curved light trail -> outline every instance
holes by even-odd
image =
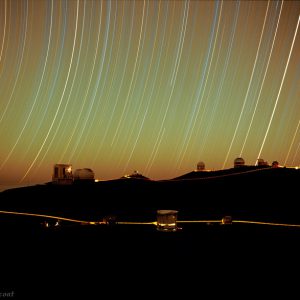
[[[57,84],[60,72],[62,72],[62,61],[63,53],[62,46],[59,52],[57,45],[59,42],[58,40],[54,51],[52,51],[53,54],[56,58],[57,52],[59,57],[57,61],[58,68],[56,68],[55,76],[54,77],[51,84],[49,83],[51,82],[46,83],[47,86],[51,86],[50,92],[48,98],[46,102],[47,103],[43,102],[43,114],[39,115],[39,124],[35,129],[34,134],[31,135],[31,141],[28,145],[27,149],[24,153],[24,157],[29,156],[27,155],[31,152],[36,140],[39,133],[41,132],[46,121],[46,118],[49,113],[55,92],[55,88]],[[61,44],[64,45],[65,44],[66,32],[66,18],[67,20],[66,13],[67,9],[65,5],[64,13],[63,26],[62,25],[61,36],[62,36],[61,40]]]
[[[4,56],[5,56],[9,47],[9,41],[8,36],[10,36],[11,28],[11,22],[7,22],[11,17],[11,11],[10,6],[7,1],[9,0],[5,0],[4,5],[4,14],[5,14],[4,18],[3,33],[3,38],[2,36],[3,43],[1,47],[1,49],[4,48],[1,51],[1,58],[3,63],[2,64],[0,59],[0,80],[1,80],[3,75],[3,71],[5,70],[3,58],[2,57],[4,51]],[[4,45],[5,42],[5,47]]]
[[[104,142],[106,139],[109,130],[113,115],[113,113],[111,113],[110,119],[106,127],[104,134],[101,136],[101,140],[99,141],[98,148],[94,157],[92,161],[92,165],[95,165],[95,161],[96,161],[99,155],[99,153],[102,149]],[[120,43],[122,30],[119,34],[117,50],[117,54],[113,64],[111,77],[114,79],[116,78],[116,68],[120,53]],[[106,98],[110,98],[111,94],[112,87],[115,80],[111,80],[108,86],[106,94],[103,96]],[[122,24],[121,28],[123,28],[124,20],[125,9],[125,5],[123,5],[122,11],[121,24]],[[116,107],[116,103],[115,103],[113,111],[114,112]],[[115,31],[114,29],[113,36],[115,35]],[[117,7],[115,10],[117,14]],[[109,102],[109,99],[106,101]],[[114,44],[114,39],[113,42]]]
[[[299,29],[300,1],[199,1],[145,0],[121,1],[101,0],[77,1],[3,0],[0,4],[0,187],[49,182],[51,178],[53,165],[57,163],[70,163],[75,168],[92,168],[97,178],[104,180],[119,178],[131,170],[137,170],[154,180],[175,178],[194,169],[199,160],[203,160],[208,169],[215,170],[230,167],[237,155],[242,156],[247,164],[254,163],[262,153],[265,160],[294,167],[300,165],[299,136],[300,89],[299,84],[300,48]]]
[[[77,111],[77,117],[75,122],[76,123],[72,125],[72,130],[68,135],[67,139],[68,141],[65,146],[63,151],[61,151],[61,154],[58,161],[62,161],[62,160],[65,156],[66,153],[69,149],[69,147],[74,136],[77,131],[78,125],[80,121],[80,119],[82,115],[83,109],[84,111],[85,101],[82,104],[80,100],[80,109],[77,108],[76,113]],[[90,34],[92,26],[92,18],[90,18],[90,20],[88,28],[89,32],[87,44],[87,47],[89,47],[91,39],[91,34]],[[84,59],[81,60],[81,65],[83,65],[83,69],[85,69],[87,64],[87,62],[86,64],[88,52],[86,52]],[[81,75],[79,78],[80,83],[83,79],[83,71]],[[94,9],[94,6],[92,5],[91,4],[90,11],[91,13]],[[77,88],[76,98],[79,97],[79,91]]]
[[[237,130],[238,130],[242,115],[243,115],[245,107],[246,102],[247,102],[251,84],[252,84],[253,77],[257,62],[258,56],[260,50],[262,39],[264,32],[266,22],[269,9],[269,5],[270,1],[268,1],[268,5],[267,6],[263,24],[259,41],[258,46],[256,53],[255,59],[252,70],[250,78],[245,97],[243,103],[241,111],[239,115],[239,116],[236,127],[235,128],[233,136],[231,140],[229,148],[226,155],[225,160],[223,164],[222,169],[224,169],[227,162],[228,158],[230,152],[234,141],[236,136]]]
[[[171,91],[168,98],[166,108],[164,113],[163,116],[160,127],[159,132],[159,134],[162,130],[163,128],[163,134],[165,129],[164,126],[165,122],[169,109],[171,101],[173,95],[178,72],[175,72],[174,78],[173,81],[171,76],[171,84],[170,82],[171,87]],[[188,20],[188,17],[189,5],[187,6],[185,5],[183,21],[182,22],[181,33],[180,40],[183,33],[183,38],[184,36],[185,37],[186,28],[186,24]],[[157,153],[158,147],[155,151],[155,155],[152,157],[152,161],[150,165],[150,167],[149,168],[147,163],[146,169],[149,173],[149,171],[151,168]],[[160,145],[161,140],[160,140],[158,145]],[[183,43],[184,41],[184,37],[183,39]],[[188,3],[190,2],[185,2]],[[185,29],[182,28],[184,27]]]
[[[221,74],[221,78],[217,91],[216,100],[214,103],[212,107],[212,114],[206,130],[205,129],[204,143],[203,143],[205,146],[205,142],[208,137],[211,130],[212,124],[214,122],[212,122],[215,118],[216,109],[220,101],[221,94],[224,84],[225,76],[227,75],[227,71],[230,57],[231,57],[233,43],[235,35],[238,15],[240,6],[238,4],[237,9],[237,13],[235,14],[234,23],[233,21],[234,26],[230,37],[229,47],[227,51],[224,66]],[[220,44],[222,45],[222,40]]]
[[[85,20],[85,11],[86,1],[84,0],[83,3],[84,8],[83,9],[83,16],[82,21],[83,25],[82,26],[81,35],[77,60],[71,85],[69,93],[67,97],[66,103],[63,109],[63,111],[60,119],[58,123],[55,131],[48,145],[48,147],[40,161],[37,167],[37,170],[42,163],[43,165],[44,160],[51,148],[51,146],[55,139],[58,133],[61,128],[61,125],[64,119],[65,114],[67,110],[68,105],[70,101],[71,96],[77,74],[78,69],[79,65],[79,61],[81,56],[82,46],[83,36],[83,32]],[[67,146],[65,146],[66,150]],[[75,42],[76,44],[76,39]]]
[[[104,98],[106,88],[106,84],[110,84],[108,82],[109,67],[107,67],[105,73],[103,83],[100,92],[98,90],[97,93],[99,93],[99,98],[101,101],[96,102],[96,107],[93,111],[93,115],[88,125],[87,133],[85,135],[84,140],[82,144],[86,145],[88,139],[93,145],[96,141],[97,145],[99,145],[97,139],[95,142],[95,138],[96,134],[93,130],[94,126],[99,127],[103,126],[103,118],[99,118],[99,113],[103,113],[109,103],[108,103],[107,99]],[[113,27],[111,37],[112,42],[113,44],[115,38],[117,14],[117,9],[115,9],[115,13],[113,17]],[[107,61],[107,66],[111,66],[112,62],[112,53],[111,48],[109,52],[109,57],[106,61]],[[96,121],[96,116],[98,120],[96,125],[94,124]],[[85,149],[84,145],[82,148],[81,146],[81,151]],[[115,61],[114,65],[114,69],[115,69],[116,63]],[[91,166],[94,166],[94,163],[92,162]],[[104,58],[103,56],[102,64],[103,64]],[[105,104],[101,105],[102,104],[102,100]],[[116,7],[117,6],[117,2],[115,2]],[[101,109],[101,112],[99,112],[99,109]],[[110,22],[110,18],[109,16],[109,20]],[[109,48],[109,46],[106,47]],[[96,98],[96,93],[95,96]]]
[[[41,214],[11,211],[0,211],[0,214],[15,215],[15,216],[20,215],[31,217],[36,217],[40,218],[53,219],[57,220],[70,222],[74,223],[78,223],[82,225],[104,225],[107,223],[104,221],[85,221],[69,218],[64,218],[64,217]],[[299,227],[300,229],[300,224],[277,223],[273,222],[266,222],[246,220],[232,220],[230,224],[237,223],[247,224],[266,225],[270,226],[291,227]],[[177,223],[182,224],[209,223],[216,223],[220,224],[225,225],[222,220],[177,220],[176,224]],[[115,225],[153,225],[157,226],[157,221],[149,222],[124,221],[123,221],[118,221]]]
[[[96,81],[97,82],[94,87],[93,90],[89,107],[87,114],[86,114],[84,123],[81,125],[82,129],[78,139],[80,141],[81,149],[86,145],[85,144],[85,143],[82,139],[83,133],[87,132],[86,131],[87,123],[91,121],[91,117],[90,117],[92,109],[94,108],[96,97],[97,92],[99,88],[100,80],[102,76],[103,68],[104,64],[104,60],[106,56],[107,50],[108,35],[110,27],[111,9],[111,5],[109,1],[109,10],[107,14],[108,14],[106,27],[104,40],[104,46],[102,52],[100,63],[100,68],[97,73],[98,73]],[[77,150],[78,154],[79,156],[81,152],[80,148],[79,150]],[[98,101],[100,102],[99,98]],[[98,50],[98,45],[97,48]]]
[[[202,102],[206,87],[210,72],[211,65],[213,60],[216,43],[218,37],[220,22],[222,14],[223,0],[221,3],[218,20],[217,28],[215,34],[215,26],[217,17],[218,9],[218,3],[216,3],[215,13],[214,18],[213,26],[210,37],[210,41],[205,63],[201,78],[201,83],[198,88],[196,92],[196,97],[195,109],[192,110],[192,117],[190,117],[189,125],[184,139],[183,146],[184,146],[180,152],[181,158],[179,162],[179,167],[180,167],[187,150],[190,141],[195,125]],[[213,38],[214,34],[215,36],[212,51],[210,56],[211,45]],[[205,76],[206,73],[207,63],[209,56],[210,60],[208,68],[207,75]],[[203,87],[203,81],[206,76],[205,82]],[[200,93],[203,95],[200,97]]]
[[[294,155],[292,160],[291,165],[294,166],[295,164],[295,160],[297,156],[298,154],[299,156],[300,144],[300,140],[299,142]]]
[[[83,102],[84,104],[81,108],[80,114],[78,120],[79,120],[83,111],[82,110],[88,99],[89,90],[90,90],[93,77],[95,70],[96,63],[99,46],[100,37],[102,21],[102,1],[101,3],[100,18],[99,25],[99,29],[97,37],[96,48],[94,54],[92,66],[90,73],[89,79],[85,94],[84,95],[84,100]],[[78,130],[77,128],[77,134],[78,136],[78,131],[80,132],[78,137],[77,138],[76,144],[73,148],[70,155],[69,154],[70,159],[70,161],[73,157],[79,144],[82,137],[83,132],[85,128],[86,122],[86,117],[85,120],[84,126],[80,126],[82,127]],[[76,125],[75,130],[77,127],[78,123],[76,123]]]
[[[74,52],[76,40],[77,30],[78,16],[78,12],[79,0],[77,0],[76,20],[75,31],[73,43],[72,52],[69,67],[67,75],[66,82],[64,86],[63,92],[61,97],[54,117],[49,128],[45,138],[37,154],[22,178],[21,177],[20,183],[22,183],[28,174],[35,163],[41,152],[48,138],[58,114],[60,107],[61,106],[68,82],[71,68],[72,66]]]
[[[33,217],[39,217],[43,218],[52,219],[58,220],[71,222],[85,224],[93,224],[96,222],[92,221],[84,221],[75,219],[67,218],[56,216],[42,214],[28,213],[24,212],[6,211],[0,211],[0,214],[18,215],[21,215]]]
[[[51,39],[52,33],[52,29],[53,9],[53,0],[51,2],[51,16],[50,23],[49,36],[47,45],[47,49],[45,61],[43,68],[41,79],[37,89],[37,91],[32,104],[30,111],[23,127],[15,143],[5,159],[4,160],[0,165],[0,171],[11,156],[22,136],[33,112],[33,110],[37,102],[38,97],[40,93],[41,88],[45,74],[46,68],[48,61],[49,52]]]
[[[0,126],[5,116],[13,98],[13,96],[15,92],[16,87],[19,82],[18,82],[20,74],[21,68],[23,62],[23,58],[24,54],[26,41],[27,35],[28,15],[28,1],[24,1],[26,2],[26,12],[25,25],[23,28],[24,36],[22,37],[21,35],[22,41],[21,52],[21,56],[19,60],[17,73],[16,76],[13,87],[12,87],[10,95],[8,100],[5,106],[3,113],[1,114],[0,121]],[[6,19],[5,17],[5,21],[6,23]]]
[[[177,48],[177,50],[175,62],[171,77],[170,85],[173,86],[171,85],[175,84],[174,80],[177,78],[178,69],[181,59],[183,46],[185,39],[187,23],[189,11],[189,0],[186,0],[185,3],[184,13],[182,25],[180,35],[179,41],[179,45]]]
[[[164,128],[161,130],[160,131],[156,141],[151,153],[150,157],[146,165],[145,169],[145,173],[148,174],[150,171],[157,155],[162,139],[164,136],[165,132],[165,128]]]
[[[153,58],[156,47],[157,39],[158,28],[160,17],[161,6],[161,2],[160,1],[158,8],[158,14],[155,32],[155,35],[153,49],[151,53],[151,57],[144,86],[141,98],[141,100],[138,107],[138,112],[133,123],[135,127],[139,114],[143,101],[144,98],[146,98],[145,95],[146,88],[148,87],[148,83],[150,74],[150,72],[152,69]],[[130,161],[134,152],[140,136],[141,132],[143,128],[145,119],[148,113],[148,111],[150,103],[151,98],[149,96],[146,109],[140,126],[139,130],[128,159],[123,170],[123,174],[127,168]],[[128,144],[127,142],[126,147],[126,149]],[[152,91],[153,93],[153,89],[152,87]],[[128,141],[130,140],[129,138]]]
[[[145,9],[145,0],[143,2],[143,7],[142,18],[139,36],[138,43],[137,52],[135,58],[133,70],[129,86],[127,94],[125,99],[125,103],[122,110],[121,116],[119,119],[115,133],[113,136],[112,140],[111,145],[113,145],[116,137],[117,137],[120,125],[121,125],[123,118],[125,112],[128,104],[129,96],[131,94],[132,86],[135,76],[135,73],[139,56],[140,54],[141,38],[143,30],[144,21]]]
[[[6,33],[7,17],[7,0],[5,0],[4,3],[5,7],[4,14],[4,21],[3,34],[1,46],[0,55],[0,65],[1,63],[2,57],[4,46]]]
[[[298,132],[299,127],[300,123],[300,118],[298,123],[294,134],[289,148],[284,162],[283,165],[286,165],[287,161],[291,151],[293,145],[297,134]]]
[[[264,146],[266,139],[268,135],[269,130],[277,107],[278,102],[281,92],[282,88],[285,78],[288,66],[289,66],[289,64],[292,52],[294,47],[294,43],[297,35],[299,24],[300,18],[300,14],[298,17],[298,20],[294,34],[293,40],[291,45],[288,57],[285,68],[282,78],[277,96],[272,112],[264,138],[260,149],[257,157],[259,158],[261,155],[262,150]]]
[[[267,63],[264,74],[262,82],[260,88],[258,96],[256,101],[255,106],[251,119],[245,138],[240,152],[240,158],[243,154],[244,150],[252,125],[260,99],[264,84],[266,77],[267,72],[269,67],[270,60],[273,52],[274,45],[276,37],[281,14],[284,1],[281,2],[280,10],[279,14],[275,31],[271,48]]]
[[[122,71],[122,77],[119,85],[118,92],[116,98],[115,104],[114,104],[110,118],[108,122],[107,128],[109,131],[111,123],[113,120],[114,114],[119,102],[119,98],[121,93],[121,89],[124,84],[125,73],[127,68],[128,63],[128,59],[131,46],[132,35],[133,27],[133,23],[135,11],[135,8],[133,4],[133,10],[130,22],[130,27],[129,42],[128,40],[126,55],[124,68]],[[114,136],[112,136],[112,141],[114,140],[115,135],[117,131],[116,130]],[[112,147],[113,142],[111,142],[110,146],[111,145]],[[106,135],[107,134],[103,135],[106,136]],[[123,108],[124,110],[124,105]],[[119,126],[118,124],[117,127]]]

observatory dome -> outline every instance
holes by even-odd
[[[268,166],[268,162],[266,161],[263,160],[265,159],[259,158],[257,161],[257,165],[260,166]]]
[[[91,169],[87,168],[83,168],[85,169],[76,169],[73,175],[75,181],[78,180],[90,181],[94,181],[94,173]]]
[[[261,158],[260,157],[257,161],[257,165],[264,165],[264,160]]]
[[[235,159],[234,162],[234,167],[238,167],[246,165],[245,164],[245,162],[243,158],[239,157]]]
[[[205,170],[205,163],[203,161],[199,161],[201,162],[198,162],[197,167],[197,171],[201,171]]]

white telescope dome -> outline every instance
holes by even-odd
[[[239,157],[235,159],[234,162],[234,167],[244,166],[245,164],[245,162],[243,158]]]
[[[73,175],[75,181],[76,180],[94,180],[94,173],[91,169],[87,168],[82,168],[84,169],[76,169]]]

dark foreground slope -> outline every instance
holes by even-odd
[[[0,193],[0,210],[15,210],[19,211],[54,215],[92,220],[100,220],[107,215],[114,214],[121,220],[155,221],[157,209],[174,209],[179,211],[179,218],[183,219],[190,218],[219,218],[225,215],[230,215],[234,218],[253,218],[267,221],[294,222],[298,220],[298,213],[295,209],[298,205],[300,170],[284,168],[276,169],[266,168],[259,170],[245,169],[237,173],[235,169],[226,173],[210,172],[204,177],[200,172],[197,179],[193,173],[181,180],[156,181],[132,179],[122,179],[83,185],[61,186],[48,184],[9,190]]]
[[[288,278],[292,289],[294,274],[299,269],[300,237],[300,228],[236,223],[226,225],[201,223],[179,224],[182,230],[170,233],[157,231],[155,225],[82,225],[78,223],[61,222],[61,226],[46,228],[40,225],[44,218],[21,216],[1,215],[1,289],[14,290],[19,299],[73,299],[75,295],[85,299],[101,299],[105,297],[121,298],[175,297],[182,291],[187,299],[196,294],[200,297],[208,293],[212,299],[216,293],[244,298],[253,292],[253,297],[260,298],[262,291],[273,291],[283,286],[283,280]],[[225,215],[231,215],[234,219],[254,220],[300,224],[297,207],[299,199],[299,171],[291,169],[267,169],[257,171],[205,179],[191,179],[156,182],[139,180],[119,180],[82,186],[60,186],[44,185],[7,191],[0,194],[0,209],[47,214],[89,220],[99,220],[108,215],[115,215],[119,221],[156,221],[156,209],[178,209],[178,220],[220,219]]]

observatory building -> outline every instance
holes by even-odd
[[[239,157],[235,159],[234,162],[234,168],[240,167],[245,165],[245,162],[243,158]]]
[[[82,169],[76,169],[74,173],[74,184],[75,182],[77,183],[90,182],[94,182],[95,178],[94,173],[90,168],[84,168]]]
[[[158,210],[157,213],[157,230],[162,231],[176,231],[177,229],[177,217],[178,211],[176,210]]]
[[[197,163],[197,171],[204,171],[205,169],[205,163],[202,161],[201,161]]]
[[[263,160],[265,159],[259,158],[257,161],[257,165],[260,166],[268,166],[268,162],[266,161]]]
[[[135,169],[133,173],[129,175],[125,175],[120,178],[127,179],[144,179],[149,180],[149,178],[144,176],[136,170]]]
[[[52,178],[52,182],[56,184],[60,184],[65,185],[72,184],[73,182],[72,165],[70,164],[55,164],[54,167]]]

